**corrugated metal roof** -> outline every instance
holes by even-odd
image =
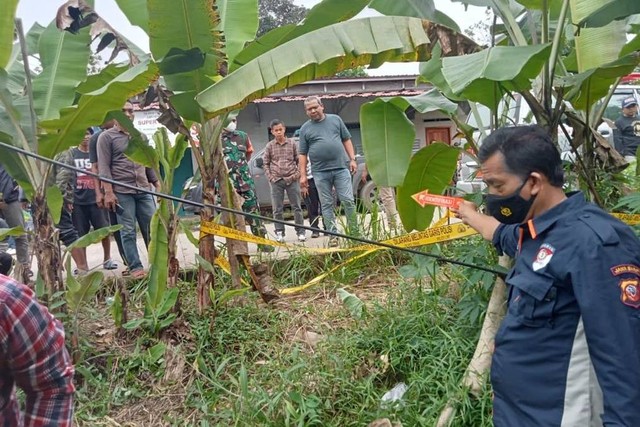
[[[339,93],[326,93],[315,95],[324,100],[327,99],[362,98],[375,97],[411,96],[419,95],[425,92],[423,89],[405,89],[403,90],[397,90],[350,93],[345,92]],[[253,103],[258,103],[295,102],[303,101],[312,94],[306,95],[284,96],[270,96],[254,100]]]

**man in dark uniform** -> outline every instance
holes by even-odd
[[[566,194],[562,191],[563,171],[560,156],[549,135],[538,125],[500,129],[491,134],[480,148],[479,157],[484,180],[489,188],[486,203],[490,216],[479,213],[473,203],[464,201],[456,212],[458,217],[477,230],[501,252],[515,258],[515,265],[505,278],[508,288],[508,311],[496,336],[491,376],[494,393],[494,425],[498,427],[559,426],[640,426],[640,246],[640,242],[631,229],[593,204],[588,203],[581,192]]]
[[[232,119],[227,125],[221,134],[223,149],[224,159],[229,172],[229,178],[237,194],[241,196],[244,201],[242,205],[242,210],[247,213],[260,214],[258,201],[255,189],[255,183],[251,175],[248,162],[253,152],[253,147],[249,138],[245,132],[236,129],[237,125],[236,119]],[[267,232],[260,220],[255,219],[247,216],[245,220],[250,226],[251,232],[255,235],[261,237],[266,237]],[[272,247],[264,245],[258,245],[260,251],[273,251]]]
[[[623,99],[621,106],[622,108],[622,114],[615,122],[615,127],[613,130],[615,147],[625,158],[629,165],[625,170],[625,174],[635,177],[637,165],[637,152],[640,147],[640,119],[638,116],[638,105],[634,96],[630,96]]]

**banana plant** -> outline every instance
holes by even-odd
[[[151,234],[152,238],[149,247],[149,278],[146,297],[144,318],[127,323],[126,327],[146,325],[151,333],[156,335],[163,329],[170,325],[176,317],[179,305],[179,290],[177,285],[180,266],[176,254],[178,233],[180,229],[178,211],[179,207],[172,201],[165,199],[160,199],[158,208],[151,219]],[[133,140],[127,150],[127,155],[135,161],[146,166],[154,169],[161,183],[161,192],[171,194],[175,172],[180,164],[187,148],[188,143],[183,135],[179,135],[172,146],[165,128],[161,128],[153,136],[154,148],[139,140]]]
[[[416,10],[408,11],[404,17],[367,18],[345,22],[369,4],[379,10],[391,7],[390,2],[378,1],[343,2],[336,0],[325,0],[313,8],[303,24],[274,30],[253,43],[257,26],[257,0],[199,0],[186,3],[167,0],[137,1],[136,7],[123,0],[118,3],[131,22],[143,29],[149,36],[152,57],[158,65],[167,89],[171,91],[170,104],[184,121],[183,129],[188,129],[193,121],[198,123],[201,130],[199,148],[190,140],[205,188],[211,188],[214,180],[224,175],[219,136],[227,113],[246,105],[251,99],[309,79],[330,76],[341,70],[362,64],[376,66],[387,61],[427,60],[430,55],[430,38],[448,31],[432,23],[415,18]],[[198,283],[199,306],[202,311],[208,304],[209,288],[213,286],[213,274],[200,268]],[[212,261],[215,254],[212,239],[200,239],[200,256]],[[435,20],[447,20],[433,7],[419,8],[433,14]],[[211,204],[215,203],[213,191],[204,191],[205,201]],[[202,220],[213,220],[213,212],[203,209]],[[300,59],[282,54],[293,51],[301,52]]]
[[[109,32],[107,26],[102,26],[101,34],[90,35],[89,29],[75,26],[72,32],[58,30],[55,19],[45,28],[36,25],[25,36],[20,20],[14,22],[16,1],[4,1],[0,42],[0,142],[51,159],[61,151],[75,145],[82,139],[86,128],[102,123],[108,111],[119,109],[130,94],[144,90],[156,75],[156,69],[149,63],[141,63],[139,58],[135,57],[138,67],[110,67],[99,75],[88,78],[86,74],[91,38],[95,36],[117,41],[117,51],[127,49],[128,45],[122,38]],[[47,295],[52,295],[63,288],[62,264],[59,248],[51,243],[55,241],[54,213],[60,212],[60,197],[55,188],[48,188],[51,166],[48,162],[37,161],[28,155],[19,154],[5,146],[1,149],[3,165],[22,187],[34,207],[35,244],[40,282],[44,283]],[[62,9],[68,14],[69,8],[82,7],[82,1],[67,2]],[[58,16],[57,23],[70,22],[68,16]],[[34,59],[39,64],[38,72],[33,71]],[[14,29],[19,38],[13,41]]]
[[[563,116],[569,117],[575,132],[574,146],[587,145],[582,170],[587,185],[593,190],[595,163],[594,153],[601,153],[600,163],[616,169],[624,166],[623,159],[613,150],[596,148],[605,143],[591,130],[600,120],[604,108],[594,108],[595,103],[612,91],[619,77],[629,73],[640,61],[636,51],[640,45],[638,36],[625,45],[624,20],[639,7],[631,0],[621,8],[603,5],[599,0],[530,0],[514,1],[470,0],[463,3],[490,8],[504,22],[493,30],[503,40],[497,45],[482,49],[479,45],[469,49],[469,55],[443,55],[441,46],[432,47],[432,57],[420,65],[421,80],[429,82],[445,97],[454,102],[479,102],[494,111],[493,127],[498,124],[498,105],[505,103],[516,93],[520,93],[530,107],[537,122],[555,134]],[[412,178],[408,171],[411,147],[415,138],[411,123],[404,113],[409,105],[392,107],[387,100],[365,104],[361,111],[363,145],[372,178],[381,185],[397,186]],[[417,226],[417,213],[406,192],[399,191],[399,212],[407,229]],[[439,109],[458,124],[461,131],[470,137],[473,133],[452,110]],[[583,27],[575,38],[573,22]],[[394,129],[393,137],[384,133],[385,129]],[[531,15],[540,18],[535,23],[530,19]],[[530,31],[531,23],[536,31]],[[427,187],[431,192],[438,189]]]

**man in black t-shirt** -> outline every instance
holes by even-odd
[[[74,207],[72,215],[74,226],[78,232],[79,236],[83,236],[89,232],[92,225],[94,230],[109,226],[109,218],[106,210],[98,206],[96,199],[96,188],[99,182],[96,178],[76,171],[76,186],[74,192]],[[93,163],[90,161],[89,144],[92,135],[92,131],[88,129],[80,145],[71,149],[74,163],[77,168],[81,168],[91,172]],[[110,270],[118,267],[117,263],[111,259],[110,250],[110,235],[101,240],[104,255],[103,262],[103,267]]]

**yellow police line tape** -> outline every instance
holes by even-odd
[[[222,226],[220,224],[205,222],[203,228],[201,225],[201,232],[208,234],[233,236],[236,240],[247,240],[262,244],[274,244],[281,247],[287,247],[291,248],[291,246],[259,237],[237,230]],[[338,269],[377,250],[382,249],[380,246],[374,249],[370,249],[359,255],[353,257],[333,268],[329,271],[321,275],[316,277],[306,284],[295,288],[287,288],[282,290],[281,293],[286,294],[291,294],[305,289],[317,283]],[[228,260],[224,257],[220,255],[214,260],[214,264],[221,268],[226,274],[231,275],[231,267]],[[332,252],[352,250],[357,250],[357,248],[349,249],[343,249],[333,248],[329,249],[315,248],[306,248],[309,249],[316,249],[322,252]],[[451,217],[447,215],[434,224],[433,229],[447,224]],[[295,249],[305,248],[304,247],[295,245]],[[243,284],[248,285],[243,279]]]
[[[281,289],[280,294],[289,295],[297,293],[317,284],[336,271],[355,261],[379,250],[389,249],[389,248],[373,245],[362,245],[350,248],[311,248],[295,245],[290,245],[255,236],[239,230],[233,229],[211,222],[204,222],[201,226],[201,233],[212,234],[228,238],[262,244],[266,244],[298,250],[303,249],[317,252],[364,251],[363,253],[354,256],[337,265],[301,286]],[[426,230],[407,234],[383,241],[385,243],[400,247],[408,248],[418,246],[423,246],[457,239],[477,234],[472,228],[461,223],[447,224],[450,219],[450,213]],[[613,216],[630,225],[640,225],[640,215],[612,213]],[[218,256],[214,262],[228,274],[231,274],[229,262],[224,258]]]
[[[339,249],[335,248],[310,248],[302,246],[294,246],[273,241],[252,235],[248,233],[211,222],[203,222],[200,229],[201,233],[210,234],[228,238],[262,244],[266,244],[300,250],[301,249],[324,253],[344,251],[364,251],[363,253],[354,256],[313,279],[304,285],[296,287],[281,289],[280,293],[284,295],[290,295],[306,289],[318,283],[337,270],[353,262],[374,252],[388,248],[372,245],[362,245],[350,248]],[[435,226],[420,232],[412,233],[383,241],[385,243],[406,248],[443,242],[477,234],[472,228],[461,223],[450,225],[439,225],[447,222],[449,218],[445,217],[436,223]],[[227,274],[231,274],[230,266],[227,260],[221,257],[217,257],[214,262]]]
[[[611,213],[611,215],[617,218],[626,224],[634,226],[635,225],[640,225],[640,214],[633,214],[615,213]]]
[[[298,245],[292,245],[277,242],[250,234],[246,232],[230,228],[216,223],[206,221],[201,224],[200,233],[211,234],[232,239],[260,244],[264,244],[298,250],[304,250],[324,253],[364,251],[374,249],[387,249],[373,244],[367,244],[356,246],[349,248],[315,248]],[[386,244],[407,248],[426,245],[446,241],[477,234],[472,228],[461,223],[456,223],[451,225],[444,225],[432,227],[423,231],[410,233],[383,241]]]

